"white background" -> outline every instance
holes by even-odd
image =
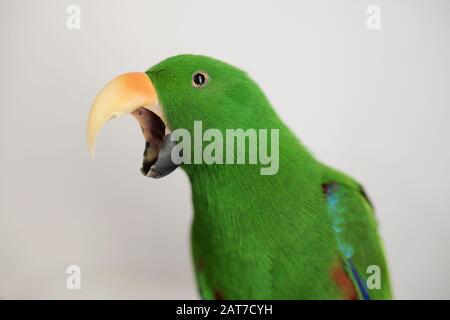
[[[28,1],[6,0],[0,2],[0,111],[0,298],[198,298],[190,263],[189,231],[192,214],[188,179],[180,169],[162,180],[146,179],[139,172],[144,142],[138,126],[130,116],[110,122],[99,136],[96,161],[89,159],[85,134],[87,116],[94,97],[107,81],[124,72],[145,70],[165,58],[180,53],[204,54],[226,61],[248,71],[261,86],[280,115],[319,159],[350,174],[363,183],[375,204],[397,298],[450,298],[450,174],[449,170],[450,104],[450,1],[350,1],[260,1],[80,1]],[[66,267],[72,263],[82,267],[82,290],[69,291],[66,287]],[[81,30],[68,30],[66,7],[75,3],[81,7]],[[381,7],[381,30],[368,30],[366,9],[371,3]]]

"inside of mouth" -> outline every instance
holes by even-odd
[[[165,127],[164,123],[161,118],[151,111],[144,107],[140,107],[132,112],[131,114],[136,118],[140,125],[144,136],[145,142],[145,148],[143,156],[143,163],[141,171],[144,175],[147,175],[151,168],[158,158],[158,156],[165,132]]]

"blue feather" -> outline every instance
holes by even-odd
[[[344,218],[340,213],[339,201],[340,203],[339,195],[337,191],[339,186],[336,182],[331,182],[331,183],[324,185],[324,191],[327,197],[327,202],[332,223],[332,227],[335,232],[337,244],[340,251],[346,260],[347,267],[351,272],[361,295],[364,300],[371,300],[367,290],[364,279],[361,277],[351,259],[353,255],[354,250],[352,245],[346,241],[343,237],[344,227],[345,223]]]
[[[353,276],[356,281],[358,288],[364,300],[370,300],[370,296],[367,290],[364,279],[361,277],[353,263],[351,259],[348,259],[347,262],[349,266]]]

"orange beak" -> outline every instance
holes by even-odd
[[[94,157],[96,137],[105,123],[112,118],[131,113],[137,109],[143,107],[149,110],[158,116],[163,122],[168,129],[167,122],[160,106],[155,88],[152,82],[145,72],[132,72],[120,75],[108,83],[100,92],[95,99],[90,112],[87,129],[88,143],[89,149],[92,157]]]

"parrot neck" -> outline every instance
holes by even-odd
[[[193,165],[184,167],[191,181],[194,207],[194,219],[193,226],[194,236],[200,234],[212,244],[217,243],[221,244],[241,242],[244,237],[255,239],[262,237],[273,236],[273,241],[280,241],[280,235],[275,235],[276,231],[281,224],[288,224],[287,229],[296,224],[296,234],[301,234],[302,216],[291,208],[297,208],[310,203],[315,192],[311,191],[312,186],[320,186],[320,165],[287,128],[280,131],[279,154],[279,168],[275,175],[261,175],[260,166],[247,164],[237,165]],[[290,214],[298,215],[291,219]],[[305,215],[305,219],[312,218]]]

